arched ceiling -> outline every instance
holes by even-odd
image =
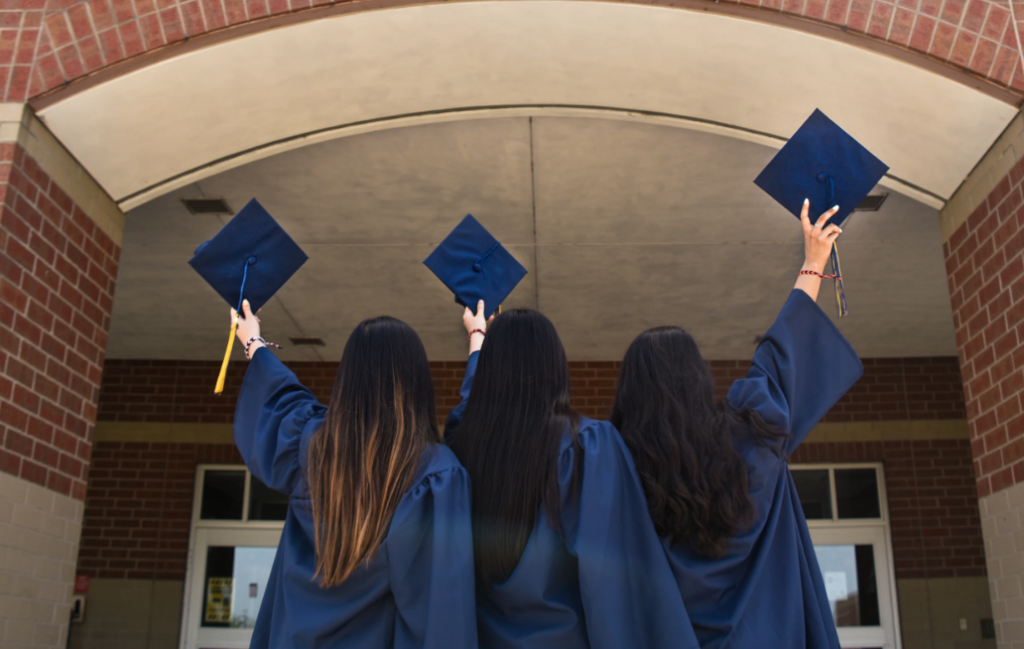
[[[310,145],[245,164],[172,191],[128,212],[108,352],[110,358],[218,359],[222,353],[228,326],[226,305],[186,263],[195,247],[219,229],[228,217],[188,214],[180,197],[222,196],[235,210],[256,195],[311,257],[263,312],[266,338],[283,342],[296,335],[323,337],[326,347],[285,347],[280,355],[293,360],[337,359],[351,329],[363,318],[389,313],[410,323],[420,333],[433,360],[465,358],[466,345],[460,310],[447,290],[421,262],[466,212],[473,212],[530,271],[505,305],[539,307],[555,321],[572,360],[618,360],[631,339],[645,327],[673,323],[691,329],[709,358],[742,359],[753,353],[755,337],[767,329],[791,288],[803,256],[799,224],[751,182],[775,152],[773,148],[721,134],[608,118],[536,115],[454,121],[382,130]],[[851,314],[837,323],[863,357],[953,355],[955,347],[936,210],[892,191],[880,212],[853,214],[840,241]],[[828,314],[835,314],[830,286],[824,285],[819,302]]]
[[[39,110],[41,118],[109,193],[127,209],[236,166],[319,141],[402,125],[482,116],[511,107],[565,106],[615,112],[630,119],[633,112],[690,127],[698,125],[778,147],[816,107],[825,111],[891,166],[889,185],[936,205],[951,194],[1016,112],[1015,108],[979,91],[919,67],[843,43],[786,28],[697,11],[602,2],[529,0],[425,5],[338,16],[257,33],[184,54],[95,85]]]

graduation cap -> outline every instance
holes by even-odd
[[[243,299],[248,299],[253,314],[264,305],[309,258],[254,197],[245,207],[241,210],[211,239],[198,247],[189,263],[214,289],[229,304],[241,315]],[[218,395],[222,392],[237,327],[237,319],[232,323],[230,336],[215,390]]]
[[[837,204],[839,209],[829,222],[842,226],[846,219],[888,171],[888,167],[817,108],[758,176],[754,182],[799,219],[805,198],[810,201],[811,220]],[[841,318],[848,313],[837,248],[834,244],[831,255],[838,311]]]
[[[528,272],[472,215],[467,215],[430,255],[423,263],[455,294],[455,301],[474,310],[479,300],[484,300],[487,319],[495,311]]]

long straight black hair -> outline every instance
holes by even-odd
[[[785,433],[769,425],[753,410],[735,411],[724,402],[714,402],[714,379],[693,338],[679,327],[658,327],[641,333],[630,346],[623,360],[611,421],[619,430],[632,455],[646,494],[650,513],[659,534],[670,537],[674,544],[689,546],[704,556],[717,557],[723,553],[728,538],[742,531],[753,521],[755,510],[748,493],[746,464],[733,445],[733,433],[749,435],[762,444],[783,438]]]
[[[484,584],[505,581],[519,562],[542,506],[553,523],[558,521],[560,501],[556,463],[561,440],[567,428],[575,441],[579,418],[570,406],[568,361],[560,339],[551,321],[535,310],[512,309],[496,317],[486,334],[465,414],[450,445],[473,481],[473,520],[476,575]]]
[[[358,566],[373,558],[386,536],[396,508],[416,476],[425,447],[440,442],[432,379],[425,349],[415,331],[407,324],[389,316],[363,320],[351,333],[342,356],[325,419],[310,442],[308,454],[308,480],[315,531],[317,573],[324,588],[342,583]]]

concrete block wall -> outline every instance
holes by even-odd
[[[992,598],[993,612],[998,625],[997,629],[1001,648],[1024,649],[1024,484],[1017,484],[980,500],[981,521],[984,533],[988,573]]]
[[[0,473],[0,612],[0,645],[7,649],[17,649],[33,647],[64,647],[66,639],[83,510],[83,502],[5,473]]]

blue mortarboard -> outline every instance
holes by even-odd
[[[189,263],[229,304],[240,312],[243,298],[248,300],[253,313],[260,309],[309,258],[255,198],[241,210],[210,240],[200,245]],[[221,392],[237,324],[233,323],[230,338],[215,393]]]
[[[475,310],[478,301],[482,299],[485,303],[485,317],[489,317],[528,272],[472,215],[467,215],[423,263],[456,295],[456,302]]]
[[[888,167],[817,108],[812,114],[755,179],[755,183],[799,219],[805,198],[810,202],[809,214],[812,224],[825,211],[838,204],[839,210],[828,222],[841,225],[888,171]],[[848,314],[837,250],[834,245],[832,255],[833,272],[836,276],[836,296],[840,316]]]
[[[254,312],[263,306],[307,260],[307,256],[255,198],[240,211],[210,240],[200,245],[189,263],[231,306],[240,310],[243,293]]]
[[[840,209],[828,222],[841,225],[888,171],[888,167],[817,108],[758,176],[754,182],[799,219],[804,199],[810,199],[810,215],[812,222],[822,213],[838,204]]]

